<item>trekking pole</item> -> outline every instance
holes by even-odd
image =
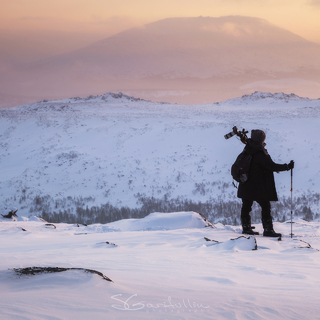
[[[293,168],[291,168],[291,191],[290,189],[291,193],[291,235],[290,233],[292,239],[293,234],[292,231],[292,227],[293,223],[292,219],[293,211],[292,213],[293,203]]]

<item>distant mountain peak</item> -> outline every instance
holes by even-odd
[[[77,97],[69,98],[76,101],[82,100],[83,101],[95,100],[99,99],[104,100],[116,100],[120,99],[134,101],[145,101],[150,102],[149,100],[145,100],[140,98],[135,98],[135,97],[124,94],[121,92],[117,93],[113,93],[109,92],[107,93],[102,95],[98,95],[94,96],[95,95],[90,95],[84,98]]]
[[[309,98],[307,98],[301,97],[293,93],[288,94],[282,93],[284,92],[278,93],[273,93],[267,92],[255,91],[255,92],[249,95],[244,95],[240,98],[243,100],[250,100],[254,101],[262,99],[266,99],[270,98],[278,100],[309,100]]]
[[[152,103],[151,101],[124,94],[122,92],[116,93],[109,92],[101,95],[89,95],[86,97],[73,97],[64,99],[54,100],[44,99],[35,103],[30,104],[26,105],[22,105],[18,107],[25,112],[28,111],[36,112],[43,111],[48,112],[46,111],[52,112],[56,111],[60,112],[64,111],[68,112],[75,105],[80,104],[84,104],[111,103],[135,102],[148,103]],[[159,104],[169,104],[171,103],[165,102],[156,102]]]

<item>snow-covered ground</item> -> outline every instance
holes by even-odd
[[[75,213],[75,207],[87,208],[108,203],[115,206],[136,207],[138,197],[161,199],[184,199],[196,202],[216,201],[220,203],[237,202],[236,191],[231,185],[230,166],[244,146],[234,137],[226,141],[223,136],[235,125],[240,129],[263,129],[267,135],[267,149],[275,161],[281,163],[295,159],[294,180],[294,203],[298,206],[298,195],[303,206],[311,207],[314,213],[319,213],[320,173],[319,164],[320,152],[319,139],[320,101],[289,95],[257,92],[251,95],[219,103],[190,106],[148,102],[118,94],[42,102],[10,109],[2,109],[0,121],[0,207],[18,207],[18,219],[0,219],[0,320],[27,319],[169,319],[319,319],[319,302],[320,222],[309,222],[294,218],[292,239],[290,221],[274,223],[275,230],[283,234],[282,241],[261,236],[243,236],[238,225],[212,224],[197,212],[149,213],[145,218],[120,220],[105,224],[93,224],[89,225],[58,223],[51,224],[33,216],[42,210]],[[290,173],[275,174],[279,197],[286,199],[287,220],[290,216]],[[47,268],[69,268],[63,272],[22,275],[14,270],[28,267]],[[112,282],[85,270],[94,270],[110,278]],[[256,224],[256,230],[262,233],[262,224]]]
[[[320,252],[320,223],[295,220],[293,226],[294,237],[290,237],[290,223],[275,223],[275,230],[283,234],[282,241],[261,236],[242,236],[240,227],[217,224],[212,227],[196,212],[178,212],[174,213],[154,213],[141,220],[132,219],[103,225],[97,224],[88,226],[63,224],[48,225],[34,217],[28,221],[21,218],[13,222],[3,218],[0,224],[0,318],[4,320],[29,319],[160,319],[282,319],[320,319],[319,310],[320,279],[319,274]],[[13,269],[28,267],[48,267],[81,268],[95,270],[102,273],[114,282],[106,281],[98,275],[76,269],[58,273],[46,273],[31,275],[18,275]],[[255,230],[263,231],[259,223]]]
[[[0,207],[17,207],[19,215],[26,216],[56,211],[75,213],[76,207],[89,208],[107,203],[117,207],[139,207],[138,196],[159,199],[186,199],[195,202],[213,201],[224,203],[237,200],[230,173],[231,165],[244,146],[234,137],[226,141],[224,137],[235,125],[240,129],[263,129],[267,135],[267,148],[276,163],[285,163],[295,159],[294,180],[294,197],[303,196],[312,197],[302,205],[312,208],[314,214],[319,213],[320,173],[319,165],[320,155],[319,135],[320,101],[282,93],[274,94],[257,92],[251,95],[218,103],[203,105],[177,105],[145,101],[120,94],[108,94],[83,98],[73,98],[55,101],[44,101],[15,108],[1,109],[0,128]],[[290,173],[275,174],[278,196],[290,199]]]

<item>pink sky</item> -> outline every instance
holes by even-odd
[[[170,17],[207,16],[217,17],[228,15],[241,15],[262,18],[278,26],[286,29],[312,41],[320,43],[320,0],[197,0],[165,0],[159,1],[149,0],[41,0],[1,0],[0,31],[7,30],[24,32],[28,31],[59,31],[94,35],[94,39],[101,38],[114,34],[131,27]]]
[[[11,70],[23,70],[21,66],[47,58],[79,49],[133,27],[138,27],[159,20],[175,17],[200,17],[243,16],[261,18],[278,27],[285,29],[310,41],[320,44],[320,0],[163,0],[159,1],[151,0],[1,0],[0,21],[0,73],[3,83],[7,85],[7,78],[6,73],[13,77]],[[16,94],[16,88],[10,87],[12,93],[3,87],[0,91],[0,102],[14,99],[9,95]],[[316,88],[312,95],[318,97],[319,88],[318,78],[315,78]],[[274,82],[266,87],[265,86],[260,90],[272,90]],[[290,86],[280,90],[296,90]],[[28,101],[21,98],[16,104]],[[296,87],[301,88],[300,81]],[[35,95],[31,100],[39,98]],[[19,83],[14,79],[13,84]],[[30,91],[29,95],[35,94]]]

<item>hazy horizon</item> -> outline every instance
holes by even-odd
[[[94,44],[99,41],[107,39],[131,28],[140,28],[147,24],[164,19],[176,17],[213,17],[242,16],[252,18],[264,19],[273,25],[314,43],[320,45],[319,26],[320,0],[310,0],[282,1],[268,0],[260,2],[249,0],[210,0],[189,1],[183,4],[177,0],[165,0],[160,3],[154,1],[136,0],[126,0],[119,2],[109,0],[105,1],[96,0],[79,2],[72,0],[49,0],[45,2],[35,0],[31,3],[27,3],[21,0],[14,1],[4,0],[0,14],[0,68],[2,88],[0,92],[0,106],[12,106],[38,100],[44,97],[53,98],[62,98],[72,94],[83,96],[90,94],[100,94],[116,90],[129,94],[138,95],[142,94],[141,98],[159,97],[166,101],[181,103],[185,101],[192,103],[211,101],[215,102],[215,98],[209,94],[207,100],[191,99],[184,99],[185,92],[189,92],[194,88],[190,84],[186,87],[179,85],[179,89],[168,87],[159,91],[157,87],[151,96],[142,93],[151,90],[147,80],[146,87],[124,86],[120,83],[116,86],[98,83],[96,88],[88,88],[81,84],[78,90],[62,90],[60,95],[55,92],[50,92],[50,88],[40,92],[15,90],[16,83],[22,82],[14,78],[19,72],[26,74],[26,66],[45,59],[57,57]],[[293,93],[304,96],[310,92],[310,97],[315,98],[320,96],[320,86],[318,73],[298,79],[284,75],[284,81],[277,83],[269,77],[242,84],[239,92],[233,91],[233,87],[228,88],[216,96],[216,101],[236,97],[240,92],[249,93],[255,90],[275,92],[297,89],[304,86],[307,90]],[[22,80],[24,84],[34,82],[34,75],[30,74],[30,78]],[[172,90],[172,98],[165,99],[164,92]],[[195,84],[195,90],[199,90],[201,84]],[[290,60],[290,55],[283,58]],[[306,60],[306,65],[313,62]],[[230,71],[234,66],[230,65]],[[9,86],[10,80],[13,85]]]

